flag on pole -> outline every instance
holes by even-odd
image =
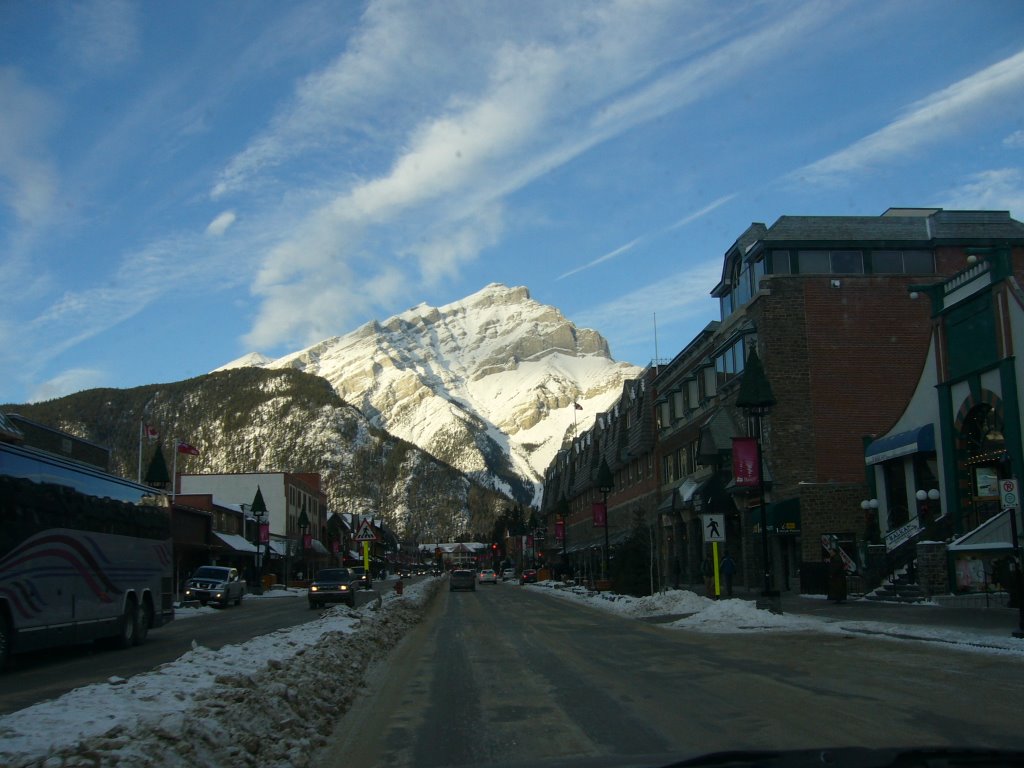
[[[160,436],[158,431],[155,427],[148,425],[144,425],[144,430],[145,436],[151,441],[156,439]]]
[[[583,408],[578,402],[574,402],[574,406],[575,410],[583,410]]]
[[[195,447],[189,444],[180,441],[177,445],[177,452],[180,453],[195,456],[201,455],[200,454],[199,450]]]

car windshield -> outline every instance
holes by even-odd
[[[645,764],[740,748],[1024,747],[1024,0],[0,0],[0,766],[71,768],[78,765],[360,767]]]
[[[342,568],[340,569],[324,569],[318,572],[316,579],[318,581],[343,581],[351,579],[353,576],[352,572],[347,569]]]
[[[199,567],[194,573],[192,577],[197,578],[222,579],[226,579],[230,569],[220,567],[210,566]]]

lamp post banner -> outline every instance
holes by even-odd
[[[555,537],[557,541],[564,541],[565,537],[565,521],[560,519],[556,521],[555,526]]]
[[[592,504],[593,527],[607,527],[607,510],[605,504],[600,502],[596,502]]]
[[[270,528],[269,523],[259,523],[259,544],[267,544],[270,538],[269,529]]]
[[[753,437],[733,437],[732,452],[732,467],[735,486],[757,488],[760,483],[760,477],[757,440]]]

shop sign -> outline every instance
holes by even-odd
[[[919,518],[913,518],[907,523],[899,528],[887,533],[885,539],[886,551],[889,552],[897,548],[917,534],[920,530]]]

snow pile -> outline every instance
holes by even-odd
[[[686,590],[675,590],[640,598],[612,593],[599,593],[580,586],[572,586],[554,581],[545,581],[528,587],[559,598],[577,602],[626,617],[639,618],[663,617],[662,626],[683,630],[718,634],[774,631],[836,633],[864,635],[894,640],[936,642],[954,646],[961,650],[1022,658],[1024,645],[1007,632],[996,634],[983,629],[956,628],[830,618],[787,613],[777,614],[758,608],[753,601],[740,599],[713,600]]]
[[[339,605],[325,612],[320,619],[215,651],[198,646],[175,661],[128,680],[117,678],[69,692],[55,701],[38,704],[0,718],[0,764],[9,768],[59,768],[122,764],[142,768],[228,766],[307,766],[354,698],[369,664],[385,655],[421,616],[424,603],[442,581],[432,578],[409,587],[402,597],[390,593],[378,607],[373,603],[356,610]]]

